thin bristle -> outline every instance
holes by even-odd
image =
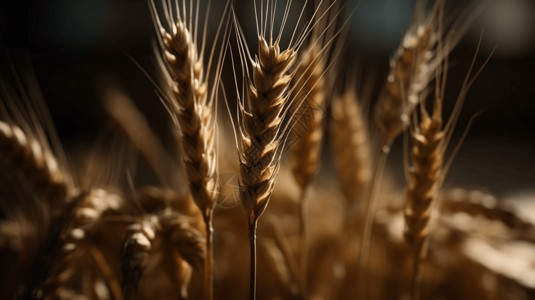
[[[342,191],[349,206],[357,200],[361,199],[364,191],[370,182],[372,173],[371,160],[371,149],[370,140],[366,123],[366,119],[356,95],[353,89],[347,89],[345,93],[333,102],[332,107],[331,135],[336,166],[339,179],[341,183]]]
[[[186,194],[182,187],[182,183],[186,180],[181,173],[176,172],[169,162],[173,160],[168,153],[157,136],[152,130],[148,121],[135,105],[125,92],[113,85],[109,85],[104,89],[105,100],[104,104],[107,113],[123,132],[147,162],[161,182],[168,185],[172,182],[180,182],[181,184],[177,185],[178,192]]]

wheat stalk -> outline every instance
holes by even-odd
[[[204,69],[203,59],[206,30],[203,35],[203,41],[199,51],[197,40],[197,20],[192,20],[191,10],[194,4],[190,2],[190,14],[187,13],[185,2],[182,3],[182,10],[176,2],[177,15],[173,17],[172,7],[165,7],[169,31],[162,26],[153,3],[151,7],[159,35],[161,49],[162,71],[165,75],[167,87],[172,91],[168,100],[173,119],[176,119],[181,135],[185,167],[191,193],[195,202],[201,211],[206,225],[207,243],[207,248],[205,264],[205,286],[208,300],[213,298],[213,213],[218,196],[219,186],[217,179],[217,158],[215,146],[215,113],[213,108],[219,77],[223,51],[220,51],[219,60],[214,82],[207,82],[218,39],[225,18],[222,18],[214,42],[207,69]],[[206,14],[204,27],[207,31],[208,14]],[[199,12],[199,3],[196,3],[196,19]],[[192,21],[196,21],[194,27]],[[208,84],[212,85],[209,89]]]
[[[332,4],[325,10],[315,9],[312,18],[303,22],[306,3],[302,6],[286,50],[281,50],[281,40],[287,24],[292,1],[286,3],[280,27],[276,28],[276,1],[254,1],[256,21],[256,34],[258,42],[258,52],[254,58],[250,54],[244,34],[235,16],[234,27],[236,31],[237,41],[245,88],[239,88],[236,72],[235,81],[238,93],[238,126],[235,130],[240,163],[240,199],[246,214],[249,227],[250,257],[251,261],[250,278],[250,299],[256,299],[256,232],[258,220],[267,208],[280,166],[280,159],[297,111],[302,103],[294,98],[296,90],[292,87],[291,82],[296,73],[294,65],[299,50],[308,36],[332,7]],[[245,95],[240,95],[240,90],[246,90]],[[232,60],[234,71],[236,66]]]
[[[250,114],[243,114],[243,129],[241,139],[240,172],[241,176],[241,196],[242,204],[246,213],[250,231],[251,249],[251,278],[255,281],[256,272],[255,268],[256,244],[256,229],[258,220],[265,210],[268,204],[278,170],[278,156],[281,140],[280,131],[282,126],[281,119],[282,112],[288,98],[287,91],[291,77],[287,72],[293,65],[296,55],[292,48],[281,52],[277,41],[269,44],[263,37],[259,37],[258,59],[253,63],[253,74],[248,86],[248,94],[249,100],[252,104]],[[255,285],[252,285],[249,298],[254,299],[256,295]]]

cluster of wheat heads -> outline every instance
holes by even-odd
[[[77,163],[65,155],[30,70],[7,63],[2,65],[0,87],[0,290],[1,299],[353,299],[437,298],[456,299],[528,299],[535,295],[533,262],[535,226],[486,191],[441,188],[458,147],[449,146],[467,91],[483,68],[472,64],[457,95],[446,95],[448,56],[466,30],[468,21],[447,10],[446,0],[417,1],[412,22],[390,62],[390,71],[373,109],[372,120],[354,82],[340,87],[345,27],[352,7],[336,0],[300,1],[253,0],[256,23],[255,35],[251,41],[231,1],[219,12],[203,1],[171,1],[148,1],[155,28],[158,69],[152,78],[158,95],[169,116],[169,125],[176,135],[170,148],[159,139],[144,116],[121,90],[110,85],[105,92],[105,109],[126,138],[112,137],[112,145],[102,145],[90,151]],[[391,175],[386,161],[392,141],[405,133],[406,142],[404,190],[388,184]],[[159,185],[139,186],[136,179],[135,150],[152,170]],[[334,173],[319,169],[323,153],[333,153]],[[448,98],[453,100],[453,111],[443,109]],[[325,140],[331,141],[332,151],[324,151]],[[228,180],[223,174],[235,174],[236,181]],[[222,74],[235,74],[227,81]],[[217,23],[212,33],[209,22]],[[236,205],[226,205],[234,198]]]

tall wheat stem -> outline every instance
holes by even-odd
[[[254,220],[253,222],[249,223],[249,233],[250,255],[250,278],[249,295],[249,299],[253,300],[256,299],[256,280],[257,276],[256,272],[257,260],[257,245],[256,241],[257,237],[257,224],[258,220]]]
[[[213,299],[213,213],[218,196],[219,184],[217,180],[217,163],[215,143],[215,124],[214,99],[220,74],[220,66],[223,50],[216,58],[213,46],[208,63],[208,68],[204,68],[203,59],[205,36],[203,33],[203,41],[199,51],[197,43],[197,25],[193,26],[191,21],[186,23],[187,13],[185,2],[182,11],[177,7],[177,16],[173,16],[171,12],[167,12],[169,30],[165,29],[160,23],[155,7],[152,2],[151,8],[159,35],[161,51],[161,68],[165,76],[167,86],[170,91],[168,106],[178,124],[182,140],[182,147],[186,172],[188,178],[190,191],[196,204],[202,213],[206,230],[206,251],[204,277],[206,298]],[[219,59],[214,82],[205,74],[210,74],[213,58]],[[223,27],[225,18],[222,18],[214,40],[214,46],[218,43],[220,31]],[[198,14],[199,2],[194,14]],[[190,6],[190,15],[194,9]]]
[[[269,202],[279,168],[280,152],[282,148],[283,130],[283,112],[288,100],[288,87],[292,76],[287,73],[293,65],[296,54],[292,48],[281,52],[279,46],[279,41],[266,41],[263,37],[259,37],[259,49],[258,58],[252,62],[253,66],[252,76],[248,83],[248,97],[251,113],[242,112],[240,162],[241,184],[241,200],[248,220],[251,257],[250,299],[255,299],[256,295],[256,230],[258,220],[265,211]]]
[[[300,261],[300,277],[302,293],[306,296],[307,294],[307,285],[308,263],[308,253],[307,249],[308,245],[308,236],[307,229],[308,221],[307,214],[308,202],[304,200],[306,199],[307,189],[301,190],[299,200],[300,198],[299,223],[299,237]]]
[[[362,236],[359,254],[358,267],[359,272],[358,273],[357,282],[363,283],[366,266],[372,242],[373,223],[378,203],[376,200],[378,191],[381,184],[387,159],[390,152],[392,141],[383,136],[373,153],[379,153],[375,162],[370,183],[365,190],[364,198],[366,202],[364,211],[366,214],[364,218],[364,224],[362,228],[364,228],[363,236]],[[366,294],[367,292],[365,288],[366,284],[360,284],[360,294],[363,299],[367,299]]]
[[[213,284],[214,280],[213,269],[213,235],[214,231],[213,226],[213,208],[208,212],[208,216],[205,217],[204,220],[206,232],[206,248],[204,276],[205,290],[207,299],[213,299]]]

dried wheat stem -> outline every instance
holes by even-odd
[[[93,246],[89,248],[89,252],[93,260],[97,266],[101,273],[105,283],[109,288],[114,299],[121,299],[123,295],[122,294],[121,286],[112,269],[110,265],[102,252],[96,247]]]
[[[243,207],[247,216],[250,231],[251,263],[256,263],[256,223],[265,210],[268,204],[278,170],[282,125],[282,114],[288,98],[287,92],[292,76],[288,74],[289,70],[293,65],[296,54],[292,48],[281,52],[277,41],[269,44],[263,37],[259,37],[259,49],[258,56],[253,63],[253,71],[248,86],[248,98],[250,105],[250,113],[243,112],[242,117],[240,169],[241,177],[241,198]],[[251,265],[251,281],[250,296],[252,300],[256,298],[256,266]]]
[[[0,121],[0,152],[1,156],[0,161],[10,166],[18,171],[27,180],[33,185],[35,191],[47,200],[53,213],[58,215],[64,208],[64,204],[68,201],[69,197],[72,192],[67,181],[67,177],[60,168],[56,159],[53,154],[43,148],[38,141],[25,133],[20,127]]]
[[[300,194],[300,208],[298,213],[299,223],[299,264],[300,269],[299,278],[301,286],[302,293],[306,295],[308,291],[307,287],[308,283],[308,246],[309,240],[308,242],[307,222],[308,224],[307,213],[308,203],[305,201],[306,197],[306,190],[302,190]]]
[[[249,237],[250,259],[250,272],[249,276],[250,276],[249,299],[251,300],[256,299],[256,288],[257,284],[256,279],[257,255],[256,256],[257,248],[257,227],[258,219],[249,224]]]
[[[213,299],[213,278],[212,265],[213,257],[212,248],[213,232],[212,217],[218,193],[216,152],[215,151],[215,125],[211,101],[209,101],[202,60],[199,56],[197,46],[188,26],[182,19],[177,19],[175,23],[172,19],[170,33],[160,26],[160,36],[162,43],[162,57],[165,67],[163,71],[167,73],[168,77],[167,83],[172,93],[170,106],[179,124],[182,137],[182,146],[186,171],[189,182],[189,188],[195,202],[201,211],[206,225],[207,242],[209,242],[205,270],[205,285],[208,299]]]

